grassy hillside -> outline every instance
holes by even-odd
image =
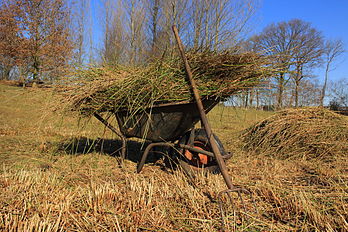
[[[73,116],[62,115],[58,112],[52,113],[57,98],[50,89],[26,89],[0,85],[0,199],[0,230],[11,231],[222,231],[221,216],[218,202],[218,193],[226,188],[221,175],[200,174],[196,179],[189,179],[179,170],[167,168],[163,159],[153,157],[140,174],[135,174],[136,163],[142,144],[133,139],[128,146],[128,157],[123,168],[119,167],[116,155],[119,144],[117,137],[96,120],[80,121]],[[246,128],[272,114],[254,110],[244,110],[227,107],[218,106],[208,115],[214,130],[229,151],[233,151],[234,155],[227,164],[234,183],[252,190],[259,213],[254,213],[252,205],[246,195],[246,212],[242,208],[239,201],[235,201],[236,208],[241,210],[240,217],[234,216],[233,209],[227,198],[223,199],[227,231],[341,231],[348,230],[347,220],[348,216],[348,158],[344,157],[329,163],[318,160],[279,160],[271,157],[253,156],[241,150],[240,134]]]

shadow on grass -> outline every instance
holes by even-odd
[[[63,142],[58,145],[58,150],[65,152],[68,154],[75,155],[93,153],[97,152],[115,157],[120,157],[122,144],[122,140],[100,139],[91,139],[84,137],[74,138],[72,140]],[[155,152],[150,152],[147,158],[146,163],[151,163],[156,165],[160,167],[162,171],[169,173],[173,173],[173,170],[177,170],[180,166],[175,159],[170,158],[170,149],[165,147],[160,148],[155,148]],[[150,143],[148,142],[143,143],[132,140],[127,140],[127,146],[126,159],[136,163],[140,161],[142,153]],[[189,184],[196,188],[194,181],[195,175],[192,176],[192,173],[188,173],[184,170],[183,170],[185,174],[188,178]],[[210,193],[204,191],[203,193],[212,203],[217,201],[213,198]],[[163,159],[163,162],[156,162],[162,159]]]
[[[75,155],[93,153],[95,152],[109,155],[115,157],[120,157],[122,144],[122,140],[100,139],[92,139],[84,137],[74,138],[68,141],[62,142],[58,145],[58,150],[65,152],[68,154]],[[150,143],[147,142],[143,143],[132,140],[127,140],[127,146],[126,159],[136,163],[140,160],[144,150]],[[156,152],[150,153],[147,159],[146,163],[155,163],[159,160],[164,156],[168,155],[168,150],[156,150]]]

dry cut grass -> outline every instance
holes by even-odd
[[[115,137],[95,121],[91,120],[86,127],[78,127],[75,118],[42,113],[55,98],[50,91],[25,89],[0,85],[0,158],[2,165],[0,171],[0,231],[218,231],[222,231],[220,211],[218,204],[218,192],[225,189],[225,185],[220,175],[200,174],[194,179],[187,178],[181,170],[173,170],[167,167],[163,159],[155,159],[147,163],[142,173],[135,174],[136,159],[139,155],[140,143],[132,141],[128,148],[128,157],[123,168],[118,166],[117,158],[111,155],[115,150]],[[236,109],[219,106],[209,115],[215,131],[228,149],[234,151],[235,155],[228,163],[229,172],[235,184],[246,187],[252,191],[256,202],[258,213],[254,213],[252,205],[245,195],[246,211],[241,210],[237,217],[225,195],[223,207],[225,213],[226,230],[231,231],[347,231],[348,203],[347,169],[348,165],[347,156],[340,156],[330,162],[314,159],[310,161],[299,159],[286,160],[264,155],[252,155],[240,149],[240,132],[256,122],[271,114],[266,112]],[[81,142],[82,150],[77,146],[68,153],[58,148],[68,140],[76,140]],[[240,202],[234,198],[236,209],[242,209]]]
[[[173,58],[167,57],[145,66],[136,67],[130,66],[117,66],[93,67],[86,69],[79,69],[72,73],[67,80],[63,80],[61,88],[62,95],[64,99],[62,106],[88,116],[94,113],[109,112],[115,112],[125,110],[131,114],[143,111],[154,105],[164,103],[174,103],[193,100],[189,85],[186,79],[186,74],[185,69],[179,57]],[[253,86],[260,82],[266,72],[270,72],[269,68],[265,68],[265,59],[258,54],[252,53],[237,54],[230,52],[214,53],[216,52],[208,52],[192,53],[187,53],[190,64],[193,70],[194,79],[201,94],[207,98],[216,99],[220,99]]]
[[[328,161],[335,159],[338,156],[346,156],[348,153],[348,121],[347,117],[335,113],[327,109],[312,107],[313,108],[291,109],[284,110],[271,117],[266,119],[247,129],[244,135],[245,148],[251,151],[276,156],[279,158],[300,158],[304,159],[319,158]]]

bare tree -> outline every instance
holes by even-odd
[[[124,7],[121,1],[114,1],[106,0],[104,3],[105,14],[104,23],[104,46],[102,52],[102,59],[104,63],[111,64],[117,64],[128,61],[127,60],[124,55],[127,48],[126,35],[124,24],[125,24],[125,16]]]
[[[211,6],[210,1],[202,0],[193,0],[191,10],[192,8],[192,13],[193,35],[193,48],[197,51],[199,47],[203,45],[204,33],[205,32],[204,27],[208,28],[208,23],[209,17],[208,12],[211,8]]]
[[[191,28],[193,28],[193,33],[191,33],[191,41],[193,41],[193,47],[195,50],[204,49],[217,50],[221,48],[232,47],[238,43],[250,19],[256,11],[256,1],[252,0],[239,0],[235,1],[225,0],[193,0],[192,3],[190,15],[190,19]]]
[[[276,24],[272,24],[265,28],[259,35],[253,36],[250,40],[251,44],[249,50],[255,50],[261,53],[268,55],[271,59],[272,63],[270,64],[279,72],[275,72],[274,77],[276,82],[277,90],[277,107],[282,109],[284,100],[283,98],[285,87],[290,79],[290,67],[292,63],[292,59],[291,52],[295,45],[290,31],[287,22],[283,22]]]
[[[295,107],[298,107],[299,99],[299,88],[302,80],[306,77],[305,72],[304,74],[305,69],[310,69],[318,66],[322,63],[323,45],[323,37],[321,33],[314,28],[308,23],[298,19],[295,19],[288,22],[288,24],[293,36],[294,46],[293,50],[291,51],[292,57],[294,61],[294,71],[291,76],[295,84],[294,94],[295,100]]]
[[[176,25],[183,40],[187,45],[188,48],[217,50],[221,48],[225,48],[236,44],[248,21],[255,11],[254,3],[258,0],[239,0],[235,1],[227,0],[117,0],[113,1],[109,0],[104,0],[104,23],[105,27],[104,40],[103,59],[108,60],[116,54],[122,54],[123,61],[115,61],[131,64],[137,64],[147,62],[149,58],[154,58],[162,56],[164,54],[172,54],[175,43],[171,29],[172,25]]]
[[[212,32],[213,30],[211,41],[212,39],[213,48],[215,51],[222,47],[223,48],[234,46],[245,36],[248,31],[247,27],[250,20],[255,13],[257,9],[258,5],[258,1],[254,0],[241,0],[235,1],[221,0],[214,0],[213,15],[211,22]]]
[[[147,14],[146,17],[146,21],[148,25],[149,30],[147,30],[145,35],[148,39],[149,43],[149,50],[147,56],[152,60],[161,57],[165,54],[170,54],[169,50],[171,49],[171,38],[172,36],[170,16],[176,12],[177,3],[174,1],[170,2],[163,0],[144,0],[144,2]],[[181,19],[178,20],[181,21]]]
[[[145,24],[145,12],[144,7],[141,1],[132,0],[126,1],[124,3],[127,14],[128,22],[128,26],[129,34],[128,34],[130,50],[129,51],[129,64],[141,63],[142,59],[142,55],[144,54],[145,40],[144,28]]]
[[[348,78],[342,78],[342,79],[332,82],[330,88],[329,87],[331,99],[331,104],[335,104],[338,107],[348,107]]]
[[[151,43],[151,49],[154,50],[157,43],[158,37],[158,33],[160,29],[160,24],[161,10],[163,10],[162,2],[161,0],[148,0],[148,5],[147,5],[149,13],[150,21],[151,34],[152,38]]]
[[[89,19],[90,7],[90,0],[79,0],[81,1],[73,2],[71,7],[72,9],[72,22],[71,26],[72,28],[75,32],[72,36],[75,43],[75,47],[74,58],[76,63],[80,65],[82,65],[86,59],[88,36],[88,28],[91,26],[88,19]]]
[[[318,83],[317,79],[304,79],[299,88],[299,100],[298,98],[299,103],[297,103],[301,106],[318,106],[320,102],[320,97],[321,89],[319,84]]]
[[[321,64],[321,61],[323,49],[323,39],[321,33],[315,29],[308,23],[298,19],[294,19],[287,22],[281,22],[276,24],[272,24],[264,29],[261,34],[252,38],[251,40],[257,50],[269,54],[273,61],[273,65],[277,70],[275,78],[278,90],[277,99],[278,108],[283,106],[283,100],[284,88],[292,78],[294,85],[293,93],[294,97],[294,104],[297,108],[299,100],[299,90],[302,80],[307,76],[305,72]]]
[[[325,77],[323,87],[321,92],[320,103],[322,107],[324,104],[324,99],[326,94],[327,84],[329,76],[329,72],[333,70],[335,68],[331,66],[335,60],[336,59],[345,52],[342,40],[328,40],[330,41],[326,41],[324,50],[325,68]]]
[[[176,25],[181,36],[184,40],[189,36],[186,35],[192,33],[189,29],[189,17],[187,13],[189,7],[191,7],[190,5],[190,1],[188,0],[167,0],[164,5],[163,8],[163,32],[165,36],[166,34],[167,40],[168,38],[167,45],[168,49],[172,51],[173,48],[175,48],[175,44],[174,42],[175,40],[172,31],[172,25]]]

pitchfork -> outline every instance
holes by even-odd
[[[208,139],[209,143],[211,147],[217,163],[220,169],[222,175],[228,188],[228,189],[223,191],[219,193],[219,202],[222,218],[223,229],[225,226],[225,220],[224,211],[222,205],[222,196],[224,193],[227,194],[234,207],[234,203],[230,194],[230,193],[234,192],[238,194],[238,199],[239,197],[245,211],[245,205],[241,194],[243,193],[248,194],[251,198],[253,202],[255,209],[256,209],[253,198],[251,192],[243,188],[237,187],[233,185],[230,177],[228,173],[226,165],[222,157],[219,149],[215,139],[214,138],[211,128],[206,115],[204,109],[201,98],[198,91],[196,84],[192,76],[192,72],[187,59],[185,55],[182,43],[177,30],[176,26],[172,27],[175,36],[182,59],[184,63],[187,76],[191,87],[193,92],[194,98],[196,102],[202,124],[206,132]]]

